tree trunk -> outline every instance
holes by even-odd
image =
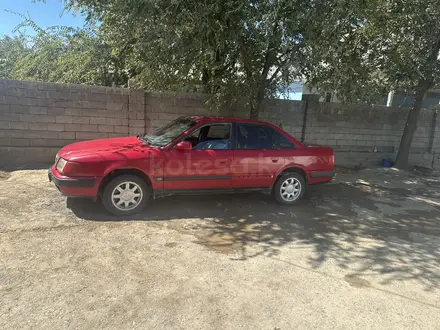
[[[407,120],[403,134],[401,140],[398,153],[395,162],[394,167],[401,169],[407,168],[409,164],[409,154],[411,145],[415,132],[417,128],[417,124],[421,110],[422,110],[423,102],[426,93],[429,87],[429,84],[423,83],[417,90],[414,100],[413,105],[408,115]]]
[[[257,105],[252,104],[250,110],[250,119],[258,120],[259,112],[259,106]]]
[[[263,100],[264,102],[265,90],[266,86],[265,85],[265,81],[260,83],[257,94],[253,100],[251,102],[250,115],[250,119],[253,119],[258,120],[259,114]]]
[[[211,92],[209,84],[210,82],[210,74],[208,69],[207,68],[203,68],[202,71],[202,92],[205,93],[209,93]]]
[[[430,71],[429,74],[425,75],[419,82],[417,87],[413,105],[409,113],[403,134],[394,166],[401,169],[408,167],[409,163],[409,154],[411,145],[417,126],[418,119],[423,105],[423,101],[427,91],[432,87],[434,80],[435,74],[432,68],[436,66],[437,64],[440,48],[440,38],[433,48],[427,59],[426,64]]]

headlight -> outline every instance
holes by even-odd
[[[62,158],[60,158],[56,166],[57,171],[61,173],[63,172],[64,168],[67,163],[67,160],[66,160]]]

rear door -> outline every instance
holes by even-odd
[[[273,183],[278,170],[282,168],[285,161],[282,152],[279,148],[280,142],[280,134],[270,127],[264,124],[242,123],[236,123],[234,130],[234,155],[231,166],[232,176],[231,186],[234,188],[263,188],[270,187]]]

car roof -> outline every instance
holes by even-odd
[[[186,118],[189,118],[199,123],[222,122],[238,122],[247,123],[266,124],[270,124],[267,122],[252,119],[248,119],[233,117],[226,117],[206,116],[189,116]]]

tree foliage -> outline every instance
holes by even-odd
[[[407,165],[410,146],[417,126],[417,122],[422,106],[424,96],[429,89],[439,84],[440,80],[439,72],[440,68],[439,56],[440,40],[440,2],[436,0],[351,0],[349,1],[330,1],[324,6],[327,10],[315,16],[316,23],[315,30],[308,31],[322,34],[322,42],[310,44],[308,51],[311,57],[305,72],[309,83],[323,90],[335,91],[342,100],[374,102],[388,91],[395,90],[402,90],[414,96],[414,102],[405,127],[395,165],[402,168]]]
[[[111,86],[116,85],[126,85],[128,78],[123,62],[119,57],[113,55],[111,46],[105,43],[101,37],[91,28],[52,27],[45,29],[41,29],[29,18],[23,16],[24,20],[16,29],[18,31],[25,26],[31,27],[35,32],[34,36],[21,34],[15,37],[4,36],[0,41],[0,78],[63,83],[72,83]]]
[[[310,1],[300,0],[255,0],[249,1],[227,0],[176,0],[172,1],[166,0],[71,0],[70,5],[83,10],[91,20],[96,19],[102,22],[100,28],[107,41],[112,45],[118,54],[127,60],[127,65],[135,80],[144,88],[160,90],[177,90],[186,89],[209,92],[216,101],[241,99],[249,107],[252,117],[257,117],[260,104],[265,97],[272,97],[281,86],[289,84],[298,76],[304,28],[309,22],[313,8]]]
[[[14,72],[15,64],[18,58],[22,56],[27,52],[27,48],[25,47],[26,41],[24,37],[20,36],[14,37],[5,36],[0,39],[0,79],[12,79]]]

